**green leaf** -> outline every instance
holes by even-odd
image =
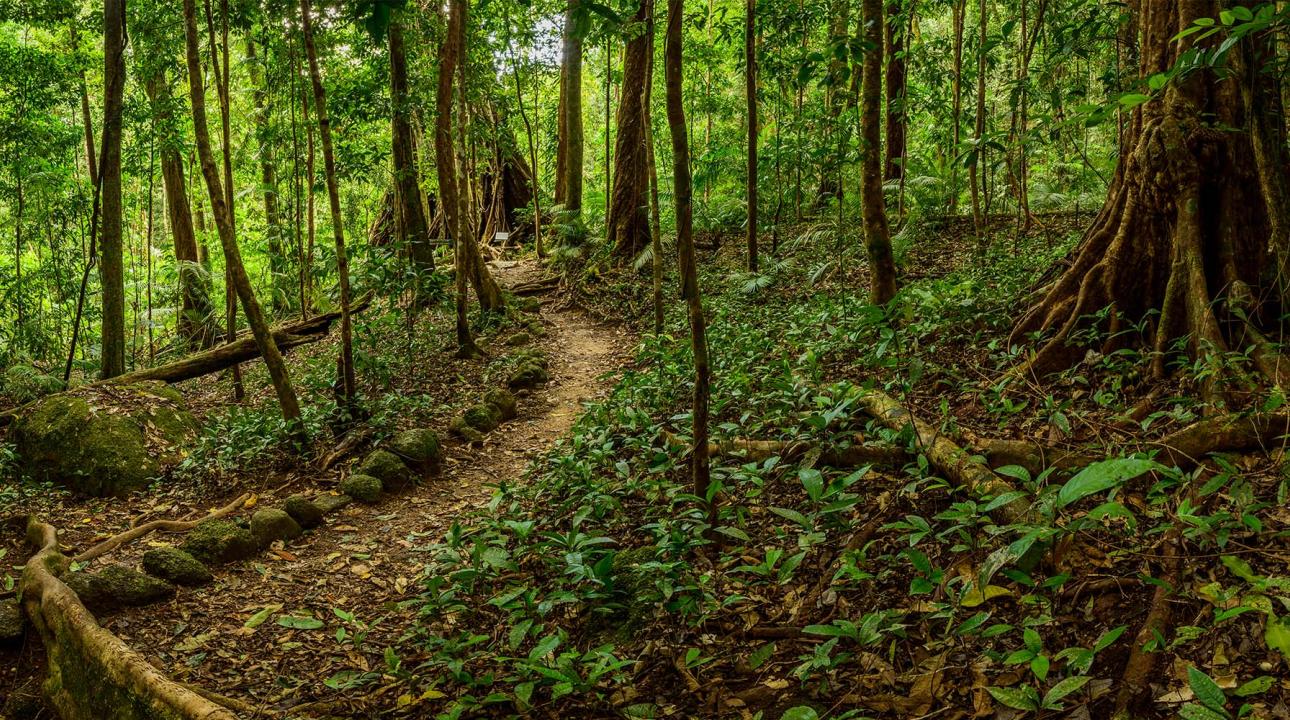
[[[1062,699],[1079,690],[1092,679],[1090,676],[1077,676],[1066,678],[1054,685],[1045,695],[1043,699],[1042,705],[1047,708],[1052,708],[1054,703]]]
[[[1070,479],[1059,491],[1058,500],[1059,507],[1065,507],[1088,496],[1120,485],[1129,480],[1163,467],[1151,460],[1131,458],[1119,458],[1093,463]]]
[[[814,502],[818,502],[823,495],[824,481],[821,471],[811,468],[805,468],[798,471],[798,476],[804,487],[809,498]]]
[[[1050,668],[1050,661],[1045,655],[1038,655],[1031,660],[1030,666],[1033,673],[1040,682],[1045,682]]]
[[[1270,689],[1275,680],[1272,676],[1262,676],[1244,683],[1233,691],[1236,696],[1241,697],[1246,697],[1263,693]]]
[[[1189,703],[1181,708],[1178,715],[1185,720],[1228,720],[1227,714],[1218,713],[1206,707],[1192,703]]]
[[[1093,652],[1100,652],[1114,643],[1125,631],[1127,627],[1123,625],[1108,631],[1100,636],[1093,648]]]
[[[996,687],[987,687],[987,691],[999,702],[1009,707],[1020,710],[1037,710],[1038,707],[1033,698],[1028,695],[1022,690],[1014,688]]]
[[[1211,677],[1193,666],[1188,666],[1188,678],[1190,687],[1198,700],[1214,711],[1225,714],[1226,697],[1222,690]]]
[[[253,615],[244,623],[244,627],[248,629],[254,629],[269,619],[273,613],[282,609],[283,604],[274,604],[272,605],[267,605]]]
[[[776,644],[772,642],[763,645],[750,654],[747,663],[750,668],[755,670],[763,664],[772,656],[776,649]]]
[[[1130,93],[1121,96],[1119,100],[1120,104],[1128,108],[1136,107],[1150,100],[1150,96],[1142,94]]]
[[[770,507],[771,512],[793,522],[797,523],[802,526],[808,528],[812,526],[812,522],[804,515],[800,512],[791,509],[778,507]]]
[[[1255,584],[1264,579],[1255,573],[1252,567],[1243,559],[1234,555],[1225,555],[1220,558],[1221,563],[1231,572],[1238,577],[1252,584]]]
[[[284,616],[277,619],[277,624],[284,627],[303,630],[312,630],[324,627],[324,623],[322,621],[312,617],[288,616]]]
[[[796,706],[785,711],[780,720],[818,720],[819,716],[816,710],[808,706]]]
[[[1285,657],[1290,658],[1290,616],[1278,618],[1270,615],[1267,622],[1264,639],[1269,649],[1279,650]]]

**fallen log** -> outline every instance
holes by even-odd
[[[914,416],[893,398],[879,390],[868,390],[859,397],[859,406],[882,424],[894,430],[901,431],[908,427],[913,428],[918,444],[930,463],[958,485],[979,496],[997,496],[1016,490],[1013,486],[995,473],[977,457],[956,444],[930,425]],[[998,509],[999,516],[1010,523],[1023,519],[1026,513],[1025,500],[1019,499]]]
[[[815,462],[823,466],[839,468],[858,467],[865,465],[892,466],[902,465],[910,459],[909,455],[904,449],[890,445],[868,445],[858,438],[855,443],[847,447],[823,446],[819,443],[808,441],[776,441],[735,438],[715,443],[709,443],[709,456],[724,456],[739,455],[749,461],[759,462],[777,456],[785,460],[792,460],[803,457],[814,451],[820,452]]]
[[[166,677],[120,639],[99,625],[77,596],[60,578],[71,563],[59,550],[57,529],[33,517],[27,520],[27,540],[39,549],[26,565],[19,586],[25,612],[40,635],[47,654],[47,677],[44,684],[45,694],[63,720],[94,720],[111,717],[120,720],[236,720],[236,715]]]
[[[251,333],[244,332],[233,342],[193,354],[174,362],[121,375],[103,382],[124,383],[157,380],[173,383],[207,375],[259,357],[260,352]],[[319,341],[327,335],[332,324],[342,315],[337,311],[273,328],[272,334],[279,350],[283,352],[302,345]],[[351,314],[362,311],[370,302],[370,296],[357,303],[351,310]]]

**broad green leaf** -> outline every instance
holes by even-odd
[[[1290,616],[1281,617],[1269,616],[1265,630],[1264,638],[1268,648],[1277,650],[1283,654],[1286,658],[1290,659]]]
[[[264,608],[254,614],[244,623],[244,627],[248,629],[254,629],[269,619],[273,613],[279,611],[283,608],[282,604],[265,605]]]
[[[1181,708],[1178,715],[1185,720],[1229,720],[1226,714],[1219,713],[1203,706],[1193,703],[1189,703]]]
[[[1246,697],[1263,693],[1270,689],[1275,680],[1272,676],[1261,676],[1245,683],[1236,688],[1232,693],[1239,697]]]
[[[780,720],[818,720],[819,716],[816,710],[808,706],[796,706],[785,711]]]
[[[1052,707],[1053,704],[1062,699],[1079,690],[1092,679],[1090,676],[1076,676],[1066,678],[1054,685],[1045,695],[1042,703],[1044,707]]]
[[[294,616],[284,616],[277,619],[277,624],[288,628],[304,630],[311,630],[323,628],[324,624],[322,621],[312,617]]]
[[[1093,463],[1066,482],[1058,493],[1058,507],[1065,507],[1090,495],[1119,486],[1125,482],[1153,470],[1163,468],[1152,460],[1132,458],[1120,458]]]
[[[747,663],[751,669],[756,669],[766,662],[773,654],[776,648],[776,644],[772,642],[762,645],[749,655]]]
[[[968,608],[978,607],[989,600],[998,597],[1006,596],[1012,594],[1009,589],[996,585],[989,585],[985,586],[983,591],[979,589],[975,585],[968,592],[964,593],[960,599],[960,606]]]
[[[823,495],[824,481],[822,473],[818,470],[811,468],[805,468],[798,471],[798,476],[805,489],[808,496],[812,501],[818,502]]]
[[[1225,713],[1224,707],[1226,703],[1226,697],[1222,690],[1213,679],[1193,666],[1188,666],[1188,677],[1189,685],[1198,700],[1208,707],[1216,712]]]
[[[999,702],[1009,707],[1020,710],[1037,710],[1038,707],[1034,700],[1023,691],[1015,688],[997,687],[987,687],[987,691]]]

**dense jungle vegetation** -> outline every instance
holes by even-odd
[[[0,0],[0,718],[163,720],[254,718],[1085,718],[1290,718],[1290,491],[1287,332],[1290,328],[1290,4],[1277,0],[136,0]]]

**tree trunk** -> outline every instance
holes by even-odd
[[[275,140],[271,133],[265,80],[259,71],[259,63],[254,42],[248,37],[246,41],[246,57],[253,89],[254,114],[260,159],[262,192],[264,205],[272,287],[271,306],[277,314],[284,314],[288,308],[289,289],[285,247],[283,241],[284,235],[278,206],[277,175],[272,152]],[[268,57],[264,62],[267,69]]]
[[[1011,343],[1024,343],[1031,332],[1046,333],[1046,340],[1021,369],[1041,375],[1068,367],[1083,356],[1087,345],[1072,338],[1077,329],[1102,331],[1102,350],[1113,349],[1136,339],[1153,349],[1153,374],[1164,376],[1167,353],[1185,338],[1189,357],[1208,366],[1208,378],[1200,389],[1213,408],[1224,399],[1221,353],[1253,346],[1255,362],[1263,369],[1269,351],[1259,327],[1277,327],[1284,308],[1276,296],[1274,264],[1266,261],[1283,239],[1273,240],[1274,217],[1285,208],[1270,208],[1262,190],[1261,175],[1285,183],[1287,169],[1283,161],[1256,152],[1257,118],[1252,118],[1247,105],[1257,108],[1279,91],[1269,75],[1258,83],[1254,72],[1218,73],[1201,68],[1176,78],[1152,99],[1134,109],[1126,130],[1131,151],[1122,157],[1105,204],[1075,252],[1072,263],[1042,299],[1014,327]],[[1141,35],[1140,76],[1169,71],[1192,43],[1170,41],[1196,19],[1216,17],[1225,4],[1216,0],[1195,0],[1180,6],[1172,0],[1142,0],[1137,18]],[[1236,65],[1249,58],[1260,64],[1262,39],[1250,36],[1231,48]],[[1124,333],[1144,319],[1142,335]]]
[[[583,183],[584,132],[582,114],[582,39],[579,35],[576,19],[579,14],[580,0],[568,0],[563,37],[563,64],[562,89],[564,97],[562,115],[565,126],[565,155],[563,159],[564,180],[563,187],[564,192],[563,203],[566,210],[580,215],[582,205]]]
[[[949,156],[951,173],[948,203],[948,214],[953,215],[957,213],[959,196],[959,148],[961,141],[962,107],[962,63],[966,0],[955,0],[952,10],[953,38],[952,126],[952,138]]]
[[[747,197],[746,241],[748,257],[748,270],[757,273],[759,264],[758,253],[758,137],[757,70],[756,0],[747,0],[745,16],[745,87],[747,135],[746,193]]]
[[[879,127],[881,112],[881,95],[883,52],[883,0],[862,0],[864,34],[868,45],[863,59],[860,132],[862,159],[861,175],[862,215],[871,278],[870,302],[883,306],[894,297],[896,290],[895,270],[884,198]]]
[[[102,185],[102,224],[99,267],[102,296],[101,377],[110,378],[125,372],[125,312],[123,250],[122,165],[121,159],[122,115],[125,78],[124,48],[125,34],[124,0],[104,0],[104,121],[101,159]]]
[[[835,146],[843,149],[850,136],[846,127],[838,127],[843,108],[855,106],[848,87],[848,76],[852,75],[850,63],[846,58],[849,53],[840,58],[836,51],[848,47],[849,36],[850,0],[833,0],[830,7],[829,46],[828,51],[830,58],[827,73],[827,95],[829,122],[825,124],[826,133],[836,133],[838,141]],[[821,167],[820,181],[811,207],[819,209],[829,200],[842,201],[841,171],[844,165],[842,151],[826,157]]]
[[[314,36],[311,4],[310,0],[300,0],[304,45],[310,71],[314,100],[324,159],[324,167],[336,254],[341,318],[341,337],[340,362],[341,398],[345,404],[352,404],[355,398],[356,384],[352,345],[352,333],[350,313],[350,284],[347,255],[344,236],[344,221],[341,211],[333,145],[325,89],[323,85]]]
[[[439,199],[444,212],[446,224],[454,240],[456,311],[455,323],[459,357],[470,357],[480,354],[470,329],[467,310],[467,281],[469,257],[465,245],[474,242],[468,229],[470,222],[464,215],[459,197],[461,189],[458,184],[457,163],[452,135],[453,78],[458,60],[464,53],[464,25],[467,0],[451,0],[446,34],[439,56],[439,70],[436,97],[435,152],[439,186]]]
[[[648,80],[649,55],[653,46],[652,39],[641,33],[631,38],[626,45],[623,66],[623,100],[618,107],[612,196],[607,222],[614,255],[619,261],[632,259],[650,243],[650,234],[646,195],[648,188],[648,181],[645,154],[643,114],[649,111],[642,103],[644,85]],[[634,24],[644,24],[647,5],[642,1],[632,19]]]
[[[169,85],[163,75],[159,74],[148,80],[145,89],[150,101],[160,144],[161,167],[167,212],[180,283],[180,316],[177,322],[178,333],[190,347],[210,348],[219,333],[215,309],[211,302],[211,288],[209,279],[201,264],[184,174],[184,164],[179,149],[184,142],[173,111],[174,98]]]
[[[888,0],[886,21],[884,25],[884,38],[887,63],[885,77],[886,85],[885,128],[886,138],[884,172],[884,180],[897,180],[903,177],[906,152],[906,133],[904,108],[905,100],[906,74],[905,49],[907,39],[903,22],[901,0]]]
[[[979,0],[979,20],[976,106],[970,178],[974,226],[979,246],[984,247],[986,240],[985,216],[983,210],[981,183],[985,180],[982,169],[984,158],[983,139],[985,132],[986,97],[985,92],[987,65],[987,53],[986,48],[988,23],[987,0]],[[978,180],[979,175],[983,176]]]
[[[655,10],[654,0],[642,0],[647,5],[645,32],[650,44],[646,77],[642,90],[642,118],[644,125],[643,141],[645,145],[645,156],[650,194],[650,211],[652,290],[652,300],[655,334],[662,334],[664,324],[664,311],[662,287],[663,275],[663,258],[657,168],[655,157],[652,117],[652,90],[654,74]]]
[[[697,261],[693,238],[692,199],[692,186],[689,145],[683,99],[683,24],[684,0],[668,0],[668,12],[665,39],[665,77],[667,114],[673,149],[674,191],[677,232],[677,248],[682,297],[687,304],[695,366],[695,380],[692,412],[694,449],[691,456],[694,494],[706,503],[709,524],[716,520],[716,498],[709,498],[710,478],[710,458],[708,453],[710,377],[705,319],[698,280]]]
[[[406,55],[404,47],[402,22],[398,10],[391,13],[388,32],[392,113],[391,112],[392,152],[397,198],[399,239],[410,251],[414,267],[420,274],[434,269],[433,248],[430,243],[429,223],[423,211],[411,120],[411,102],[408,84]]]
[[[205,90],[199,55],[196,19],[195,0],[184,0],[185,44],[195,139],[203,176],[205,180],[225,260],[258,348],[267,368],[285,419],[297,435],[303,432],[299,425],[300,409],[286,366],[273,338],[244,267],[234,233],[231,208],[227,203],[211,148],[205,106]]]

